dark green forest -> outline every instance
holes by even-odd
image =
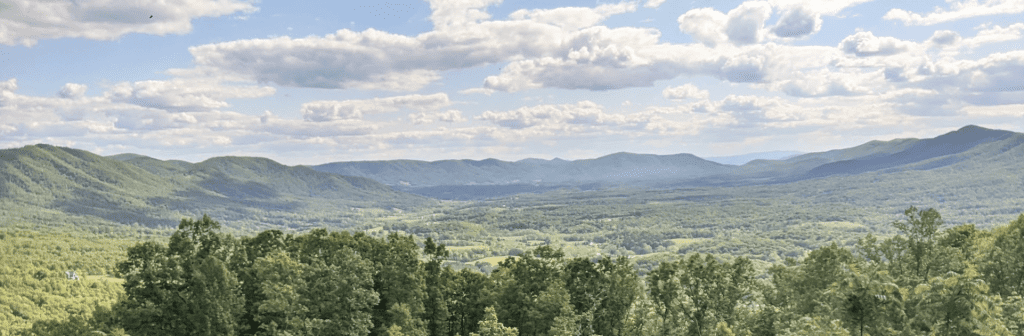
[[[1024,214],[1006,224],[983,230],[969,224],[949,225],[936,210],[910,208],[891,224],[892,236],[860,236],[852,246],[825,244],[801,256],[759,267],[749,257],[689,252],[645,268],[625,256],[569,257],[562,249],[543,244],[500,262],[490,273],[452,268],[450,248],[429,238],[422,240],[395,232],[384,235],[317,229],[299,234],[267,229],[255,235],[234,237],[209,217],[182,220],[168,241],[155,240],[120,245],[124,256],[99,258],[116,261],[113,265],[93,264],[73,266],[99,273],[109,270],[120,279],[91,281],[58,279],[44,268],[27,277],[12,277],[13,270],[5,266],[0,286],[5,298],[20,296],[9,289],[93,298],[63,317],[2,329],[4,335],[226,335],[974,335],[1024,335],[1024,268]],[[2,237],[5,261],[21,249],[49,249],[25,243],[25,231],[7,230]],[[9,304],[0,306],[0,323],[28,312],[9,312]],[[41,308],[49,302],[31,302]]]

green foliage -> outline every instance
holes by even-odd
[[[989,289],[986,283],[971,268],[964,275],[951,272],[943,276],[935,277],[928,282],[919,285],[913,289],[913,300],[916,306],[915,313],[912,323],[914,327],[934,335],[1004,335],[1009,332],[999,318],[999,308],[987,294]]]
[[[660,317],[665,321],[664,334],[704,335],[712,331],[719,322],[732,323],[736,318],[736,308],[744,297],[748,296],[754,284],[754,274],[750,261],[744,258],[736,258],[733,263],[722,263],[710,255],[703,256],[696,254],[686,259],[671,263],[663,263],[647,279],[651,292],[651,296],[658,307]]]
[[[1024,264],[1024,213],[1007,226],[997,228],[993,230],[991,240],[982,253],[979,253],[976,261],[982,274],[982,278],[987,282],[993,292],[1005,296],[1024,294],[1024,267],[1020,267]]]
[[[86,318],[95,310],[110,306],[124,292],[117,279],[107,276],[112,270],[113,264],[124,259],[124,249],[132,242],[84,233],[79,234],[21,230],[15,225],[8,226],[0,225],[0,232],[4,237],[0,242],[0,335],[10,335],[29,329],[36,323],[47,323],[56,324],[75,316]],[[67,279],[65,271],[75,271],[80,280]]]
[[[905,318],[903,291],[894,282],[886,271],[879,271],[866,274],[851,265],[845,273],[845,277],[834,283],[828,291],[824,293],[830,300],[828,307],[834,316],[842,320],[848,329],[858,336],[867,334],[872,335],[892,334],[903,329]]]
[[[479,333],[470,333],[471,336],[518,336],[519,333],[516,327],[507,327],[498,321],[497,315],[494,307],[487,307],[484,312],[484,319],[479,322]]]
[[[182,219],[177,232],[172,236],[168,248],[156,243],[143,243],[128,249],[128,260],[117,264],[118,274],[125,278],[126,297],[118,308],[122,314],[121,318],[128,333],[135,335],[178,335],[182,334],[209,335],[233,335],[238,333],[238,322],[244,302],[235,273],[226,268],[233,256],[234,242],[230,236],[223,236],[217,232],[219,224],[205,215],[201,220]]]
[[[46,335],[103,333],[110,335],[319,335],[323,334],[448,336],[455,335],[939,335],[1021,335],[1024,302],[1015,291],[1004,295],[992,289],[997,285],[1009,290],[1015,283],[994,268],[1015,266],[985,259],[994,255],[1013,260],[1022,219],[991,231],[963,225],[942,230],[937,211],[905,210],[907,221],[894,224],[900,233],[880,240],[871,235],[860,240],[852,251],[834,243],[810,251],[803,259],[787,259],[781,264],[758,266],[748,258],[693,254],[681,259],[660,261],[644,278],[628,257],[570,258],[563,249],[544,244],[502,261],[490,276],[469,269],[453,270],[450,249],[432,238],[422,241],[422,250],[413,237],[392,233],[379,237],[318,229],[300,235],[271,231],[237,239],[219,231],[219,224],[208,217],[183,220],[167,243],[142,242],[128,248],[115,267],[123,279],[123,295],[110,295],[118,300],[110,309],[101,301],[64,315],[40,315],[11,329],[0,330],[0,334]],[[33,264],[16,272],[1,264],[0,290],[8,291],[9,285],[45,287],[63,278]],[[46,306],[54,296],[1,296],[0,317],[12,322],[23,318],[26,305]],[[32,251],[33,238],[46,238],[36,233],[8,230],[0,242],[6,251]]]
[[[806,316],[793,321],[788,328],[784,329],[780,335],[787,336],[851,336],[850,332],[842,326],[840,320],[834,320],[828,321],[816,316],[814,317]]]
[[[534,251],[528,251],[518,258],[507,259],[499,264],[499,268],[492,274],[496,288],[496,311],[501,321],[527,335],[537,335],[547,332],[552,326],[556,317],[567,312],[571,312],[569,293],[565,290],[560,265],[563,252],[544,246]],[[570,306],[569,310],[563,309]]]

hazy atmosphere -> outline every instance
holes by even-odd
[[[852,146],[874,139],[934,137],[969,124],[1020,132],[1024,106],[1024,48],[1022,41],[1024,0],[922,1],[665,1],[392,1],[388,2],[180,0],[129,6],[127,2],[0,0],[0,149],[44,143],[86,150],[103,155],[134,153],[193,162],[224,155],[263,156],[289,165],[376,159],[590,158],[620,151],[659,154],[688,153],[708,157],[778,150],[809,152]]]

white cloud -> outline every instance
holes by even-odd
[[[963,44],[971,48],[975,48],[980,46],[986,44],[1017,40],[1021,39],[1024,32],[1024,23],[1017,23],[1004,27],[997,25],[989,29],[986,25],[981,27],[987,28],[979,31],[974,37],[963,40]]]
[[[0,83],[0,92],[12,92],[18,90],[18,79],[16,78],[12,78],[1,82]]]
[[[726,79],[732,82],[759,82],[763,80],[766,75],[768,56],[762,53],[749,53],[737,55],[727,59],[724,65],[721,69],[721,75]]]
[[[841,10],[875,0],[832,0],[828,1],[806,0],[768,0],[773,7],[786,9],[803,8],[810,12],[822,15],[833,16],[840,15]]]
[[[328,101],[315,101],[306,103],[302,105],[301,111],[305,120],[319,122],[348,119],[360,119],[364,113],[383,113],[395,111],[404,108],[419,110],[431,110],[440,108],[451,104],[447,95],[442,93],[427,95],[419,95],[419,94],[360,100]]]
[[[891,37],[877,37],[871,32],[859,32],[843,39],[840,43],[838,47],[845,52],[854,54],[859,57],[876,56],[885,56],[897,54],[909,50],[913,45],[913,43],[904,41]]]
[[[728,19],[727,15],[711,8],[700,8],[689,10],[678,18],[679,28],[681,31],[690,35],[696,40],[708,46],[713,47],[720,43],[727,41],[728,37],[725,32],[724,27],[726,26]]]
[[[471,24],[478,23],[491,17],[486,11],[487,7],[501,3],[502,0],[459,0],[455,1],[445,0],[429,0],[430,6],[432,11],[431,20],[434,24],[436,30],[456,30]]]
[[[622,27],[611,31],[624,36],[638,36],[605,46],[600,45],[572,52],[565,58],[546,57],[513,62],[503,68],[501,74],[485,78],[484,88],[512,92],[541,87],[554,87],[574,89],[604,90],[636,87],[653,86],[655,81],[671,79],[683,75],[707,75],[738,83],[759,83],[772,80],[774,75],[782,66],[779,61],[788,53],[797,52],[803,47],[780,46],[773,43],[735,47],[712,49],[699,44],[678,45],[656,44],[655,38],[645,42],[643,30],[638,30],[632,35]],[[801,60],[806,64],[817,64],[821,54],[810,60]],[[594,37],[593,43],[609,43]],[[819,48],[810,47],[813,51]]]
[[[764,25],[765,21],[770,17],[772,10],[771,6],[767,2],[759,1],[747,1],[742,4],[728,13],[728,20],[725,27],[725,32],[731,42],[739,45],[746,44],[759,43],[763,39],[766,32]]]
[[[230,105],[224,100],[236,98],[255,98],[273,95],[275,91],[273,87],[239,86],[226,85],[216,81],[192,78],[188,79],[177,78],[170,80],[162,81],[158,80],[140,81],[132,83],[123,82],[116,85],[104,94],[112,101],[130,103],[136,105],[176,111],[199,110],[207,110],[227,107]]]
[[[428,124],[437,121],[452,123],[466,121],[467,119],[463,117],[461,111],[455,110],[447,110],[449,111],[430,113],[422,112],[409,115],[409,119],[415,124]]]
[[[976,91],[997,92],[1024,92],[1024,83],[1022,79],[1024,75],[1024,51],[1020,50],[1009,52],[992,54],[974,63],[968,71],[961,70],[961,77],[968,89]]]
[[[493,138],[503,141],[520,141],[535,140],[539,137],[574,138],[585,136],[611,135],[632,137],[655,134],[664,135],[694,135],[705,125],[723,123],[723,114],[719,113],[699,114],[691,113],[690,109],[682,106],[668,107],[652,107],[643,111],[625,114],[607,113],[602,106],[589,101],[582,101],[575,104],[545,105],[528,106],[504,112],[486,111],[475,119],[491,122],[501,128],[489,132]]]
[[[948,30],[939,30],[934,32],[932,36],[931,36],[927,42],[935,46],[946,46],[958,44],[963,38],[956,32]]]
[[[195,60],[196,68],[192,70],[175,69],[175,73],[194,72],[224,78],[274,83],[285,86],[327,88],[349,88],[400,91],[415,91],[441,78],[439,72],[513,60],[563,56],[570,52],[592,44],[585,32],[594,25],[613,15],[634,11],[637,3],[629,2],[601,5],[594,8],[565,8],[516,11],[509,15],[509,20],[491,20],[485,9],[499,1],[481,0],[451,1],[431,1],[435,30],[414,36],[395,34],[369,29],[359,32],[343,29],[325,36],[242,40],[197,46],[189,49]]]
[[[563,123],[590,124],[598,124],[616,119],[603,113],[603,106],[589,101],[583,101],[576,104],[550,105],[541,105],[522,107],[518,109],[504,112],[485,111],[476,119],[488,121],[503,127],[515,129],[520,129],[537,126],[551,126]]]
[[[768,39],[768,33],[781,38],[797,38],[816,33],[821,29],[822,15],[837,16],[842,9],[872,0],[820,1],[796,0],[772,0],[770,1],[745,1],[726,14],[710,8],[697,8],[688,11],[678,18],[679,29],[705,45],[713,47],[727,41],[736,45],[759,43]],[[765,22],[771,16],[773,9],[781,12],[778,22],[770,28],[765,29]]]
[[[509,18],[513,20],[524,20],[557,26],[570,31],[594,26],[613,15],[636,11],[636,3],[628,2],[627,3],[609,4],[600,5],[595,8],[575,7],[564,7],[552,9],[534,9],[532,10],[522,9],[509,14]]]
[[[702,99],[707,99],[709,95],[709,91],[699,89],[698,87],[692,84],[685,84],[681,86],[670,87],[665,88],[662,92],[662,94],[665,98],[678,100],[691,98]]]
[[[59,97],[71,99],[80,98],[84,96],[87,86],[83,84],[71,83],[66,83],[57,94]]]
[[[806,7],[802,6],[784,10],[777,24],[771,28],[773,34],[780,37],[800,37],[809,35],[815,33],[821,29],[822,20],[820,13],[815,13]]]
[[[819,70],[808,73],[801,73],[794,79],[781,81],[776,84],[776,89],[780,90],[791,96],[800,97],[845,96],[863,95],[871,93],[869,89],[863,85],[866,82],[881,81],[880,73],[876,72],[868,74],[833,72],[826,70]]]
[[[644,7],[649,8],[657,8],[667,0],[647,0],[644,5]]]
[[[1010,105],[984,106],[965,106],[959,111],[968,116],[975,117],[1024,117],[1024,104],[1014,104]]]
[[[239,12],[252,13],[258,9],[250,2],[234,0],[185,0],[129,2],[97,0],[63,1],[12,0],[4,2],[0,8],[0,44],[33,46],[40,39],[69,38],[82,38],[98,40],[113,40],[130,33],[138,33],[158,35],[189,33],[192,29],[191,20],[202,17],[217,17]]]
[[[1024,12],[1024,0],[988,0],[983,3],[973,0],[960,1],[950,0],[951,6],[951,10],[937,9],[931,13],[924,15],[907,11],[902,9],[891,9],[883,18],[888,20],[901,21],[905,25],[930,25],[981,16],[1013,14]]]

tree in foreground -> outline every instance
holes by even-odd
[[[494,307],[486,307],[484,313],[484,320],[479,322],[479,333],[470,333],[471,336],[518,336],[519,334],[517,328],[504,326],[503,324],[499,322]]]
[[[116,265],[118,274],[125,279],[126,297],[117,308],[125,330],[131,335],[235,335],[238,331],[238,324],[244,303],[236,276],[226,266],[232,257],[233,245],[230,237],[218,234],[219,224],[205,215],[200,220],[182,219],[177,232],[173,234],[167,247],[151,242],[139,244],[129,249],[127,260]]]
[[[658,307],[660,317],[666,321],[662,334],[709,335],[720,321],[729,325],[735,324],[735,310],[741,299],[750,294],[754,282],[752,262],[745,258],[736,258],[732,264],[719,262],[714,256],[695,254],[686,259],[671,263],[663,263],[648,277],[648,281],[652,297]]]

